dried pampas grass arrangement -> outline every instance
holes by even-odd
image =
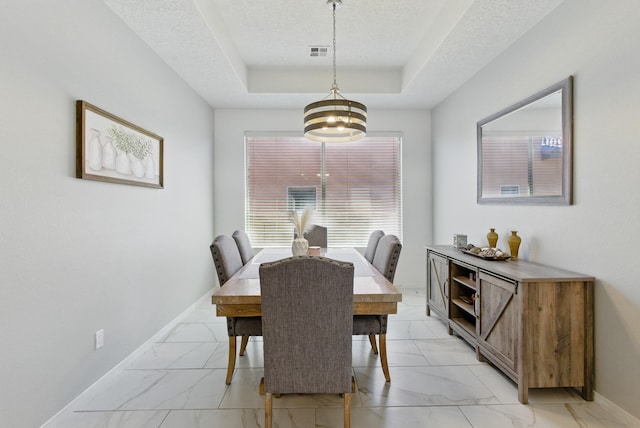
[[[305,233],[309,231],[313,228],[313,212],[308,206],[300,215],[294,210],[290,212],[290,216],[295,228],[297,238],[303,238]]]

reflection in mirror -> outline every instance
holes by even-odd
[[[528,204],[567,205],[571,203],[572,91],[572,78],[570,77],[514,105],[478,122],[478,204]]]

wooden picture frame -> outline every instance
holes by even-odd
[[[572,205],[573,153],[573,75],[569,77],[498,112],[482,120],[477,123],[477,204],[528,205]]]
[[[76,104],[76,178],[156,188],[163,188],[163,138],[84,101],[78,100]]]

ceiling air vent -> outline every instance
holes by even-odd
[[[328,54],[329,46],[309,46],[309,53],[310,57],[326,57]]]

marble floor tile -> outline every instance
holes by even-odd
[[[414,340],[429,339],[450,338],[445,324],[434,318],[435,319],[417,320],[399,320],[389,319],[387,331],[387,340]]]
[[[426,316],[425,313],[425,309],[424,305],[420,306],[415,306],[399,303],[398,306],[398,313],[389,316],[390,323],[396,320],[424,320]]]
[[[520,404],[518,398],[518,390],[517,385],[513,382],[504,374],[489,364],[484,364],[480,365],[471,365],[467,366],[472,373],[488,388],[492,391],[502,404]],[[528,396],[529,404],[577,403],[585,403],[577,390],[573,388],[538,388],[536,389],[529,389]]]
[[[547,428],[559,427],[592,428],[620,428],[626,426],[602,410],[598,405],[586,404],[558,404],[524,405],[520,404],[508,405],[462,406],[461,410],[472,422],[473,428],[503,428],[524,427]]]
[[[560,412],[536,409],[532,406],[516,405],[500,405],[488,406],[461,406],[461,410],[473,424],[473,428],[511,428],[520,426],[541,428],[552,427],[578,427],[572,417],[565,409]]]
[[[245,355],[241,356],[237,353],[236,358],[236,369],[247,368],[264,368],[263,349],[263,344],[261,340],[260,341],[256,340],[252,337],[249,342],[245,351]],[[226,370],[228,363],[228,357],[229,347],[227,338],[227,343],[220,343],[218,347],[213,352],[204,366],[204,368],[222,368]],[[239,353],[240,341],[238,338],[235,352]]]
[[[220,409],[249,408],[264,408],[264,397],[259,394],[260,379],[264,376],[264,370],[259,368],[254,369],[236,369],[233,376],[232,381],[227,390],[219,406]]]
[[[429,365],[423,354],[413,341],[409,340],[387,340],[387,359],[389,367],[398,366],[424,366]],[[352,343],[352,363],[353,367],[381,367],[379,354],[374,354],[371,348],[369,341],[354,341]]]
[[[180,322],[185,323],[193,322],[216,323],[222,323],[226,324],[226,317],[218,317],[216,314],[215,306],[209,303],[207,307],[198,307],[193,310],[188,314],[183,317]]]
[[[241,369],[235,371],[232,383],[219,406],[221,408],[264,408],[264,396],[259,394],[259,389],[260,381],[264,374],[263,369]],[[331,406],[343,406],[343,400],[339,395],[319,394],[292,394],[290,395],[285,395],[273,400],[273,408],[287,408],[291,409],[300,408],[311,408]],[[352,396],[352,407],[356,407],[361,406],[360,396],[355,392]]]
[[[572,403],[584,403],[584,401],[577,390],[573,388],[545,388],[541,389],[529,389],[528,400],[530,404],[542,404],[565,403],[567,404]]]
[[[399,286],[399,288],[403,295],[402,298],[402,304],[404,305],[419,306],[426,307],[426,293],[425,289],[411,288],[406,288]]]
[[[500,402],[486,386],[465,366],[436,366],[434,367],[395,367],[391,372],[391,382],[385,382],[383,374],[378,372],[365,369],[355,368],[356,378],[364,407],[387,406],[423,406],[446,405],[483,404],[499,404]]]
[[[441,407],[375,407],[353,408],[351,412],[351,428],[406,428],[423,427],[446,428],[472,428],[472,426],[457,406],[443,406]],[[318,408],[316,427],[342,427],[343,410],[334,408]]]
[[[455,337],[451,337],[443,339],[419,340],[413,341],[417,347],[422,353],[430,365],[468,365],[485,364],[476,358],[475,350],[465,342]]]
[[[199,322],[195,323],[179,323],[169,332],[161,342],[228,342],[228,337],[226,323],[210,323]]]
[[[160,411],[124,411],[102,412],[65,412],[60,415],[53,421],[41,428],[158,428],[168,415],[168,410]]]
[[[612,415],[604,408],[597,403],[593,402],[587,402],[583,401],[578,403],[560,404],[552,405],[556,407],[562,406],[567,409],[578,423],[580,427],[593,428],[631,428],[640,426],[640,422],[632,425],[623,422]],[[545,407],[547,405],[533,405],[537,408]]]
[[[226,370],[216,369],[193,369],[189,370],[123,370],[104,380],[92,388],[74,404],[73,410],[80,411],[180,409],[214,409],[218,408],[227,389],[225,384]]]
[[[227,428],[260,428],[264,427],[264,407],[260,408],[211,410],[180,410],[172,411],[159,428],[210,428],[214,427]],[[315,426],[315,409],[273,409],[273,418],[274,426],[280,428],[288,428],[311,427]]]
[[[352,367],[380,367],[380,362],[379,355],[373,353],[369,340],[352,340]],[[407,341],[401,341],[404,342],[409,342]],[[389,352],[389,349],[386,351]],[[389,354],[388,359],[389,361]]]
[[[186,343],[155,343],[139,357],[130,364],[126,369],[176,369],[203,368],[218,347],[224,347],[224,344],[217,342],[206,342]]]
[[[273,400],[273,408],[285,409],[308,408],[315,408],[334,407],[340,409],[341,414],[344,407],[344,400],[342,396],[338,394],[291,394],[289,395],[285,395]],[[351,401],[351,407],[352,409],[363,406],[359,395],[357,392],[352,394]]]
[[[488,364],[482,365],[474,365],[469,367],[469,369],[499,400],[503,404],[519,404],[518,397],[518,392],[517,385],[501,372]]]

